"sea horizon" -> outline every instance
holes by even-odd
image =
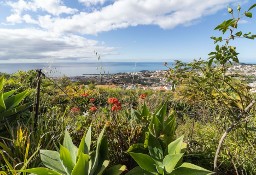
[[[14,73],[18,71],[26,71],[40,69],[49,76],[55,77],[68,76],[70,77],[75,76],[82,76],[88,74],[106,74],[125,73],[138,72],[147,70],[148,71],[166,70],[173,65],[173,62],[168,62],[167,67],[163,64],[167,62],[159,62],[160,61],[150,62],[113,62],[107,61],[109,62],[69,62],[47,63],[0,63],[0,72],[10,74]]]

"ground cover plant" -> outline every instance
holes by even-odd
[[[59,79],[53,79],[46,76],[41,78],[41,95],[38,121],[35,117],[35,103],[37,76],[36,71],[18,72],[12,75],[4,75],[0,80],[0,110],[4,132],[0,132],[0,174],[25,174],[29,173],[40,174],[82,174],[117,174],[212,174],[213,170],[217,174],[256,174],[256,146],[256,137],[255,96],[248,87],[247,82],[227,73],[227,68],[233,64],[239,62],[238,55],[235,47],[229,45],[233,40],[239,38],[255,39],[256,35],[238,30],[240,17],[252,18],[252,12],[256,5],[252,5],[247,11],[242,14],[240,5],[237,9],[237,18],[234,10],[229,7],[228,12],[233,16],[216,27],[220,31],[228,37],[211,37],[216,44],[215,51],[211,52],[208,60],[196,60],[190,63],[185,63],[178,61],[170,69],[167,75],[173,88],[169,91],[142,90],[138,89],[127,90],[117,87],[103,87],[92,84],[86,85],[80,82],[72,82],[66,77]],[[15,111],[10,115],[17,119],[10,122],[7,115],[3,115],[8,110]],[[53,155],[58,162],[50,160]],[[36,120],[38,125],[33,125]]]

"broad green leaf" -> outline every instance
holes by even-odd
[[[100,169],[99,168],[99,173],[98,171],[97,175],[102,175],[104,171],[108,166],[110,162],[109,160],[107,160],[103,161],[103,162]],[[105,173],[104,172],[104,174],[105,174]]]
[[[138,166],[134,168],[124,175],[154,175],[155,173],[154,174],[146,171],[141,168]]]
[[[214,174],[214,173],[201,167],[195,165],[190,163],[183,163],[183,164],[172,172],[171,175],[207,175]]]
[[[28,103],[26,104],[20,105],[16,107],[5,111],[1,113],[0,118],[1,119],[6,118],[4,117],[9,117],[13,115],[23,111],[29,108],[32,104],[33,103]]]
[[[78,160],[72,172],[72,175],[88,175],[89,173],[89,161],[90,157],[86,154],[81,153],[79,156]]]
[[[3,76],[0,78],[0,93],[3,89],[5,80]]]
[[[93,162],[92,171],[91,169],[90,175],[94,174],[94,171],[95,173],[99,165],[100,157],[101,141],[102,143],[104,133],[105,131],[106,126],[104,126],[104,127],[99,135],[98,140],[97,138],[96,152]]]
[[[60,154],[56,151],[46,150],[40,150],[40,154],[41,160],[46,167],[56,171],[62,174],[67,174],[66,170],[60,158]]]
[[[3,95],[4,99],[5,100],[16,92],[16,90],[12,90],[7,92],[6,91]]]
[[[78,150],[78,156],[80,153],[89,154],[90,150],[91,140],[91,126],[90,126],[86,134],[87,135],[84,135],[80,143]]]
[[[78,150],[78,149],[73,143],[70,135],[68,131],[66,129],[63,142],[63,146],[69,150],[72,160],[72,161],[75,165],[76,161],[76,158]]]
[[[37,175],[64,175],[62,174],[57,172],[49,169],[47,168],[41,167],[36,168],[28,169],[20,171],[21,172],[31,173]]]
[[[170,173],[174,170],[178,163],[181,159],[183,155],[184,154],[169,154],[164,158],[163,162],[166,172]]]
[[[138,143],[131,145],[127,151],[129,154],[129,152],[142,153],[147,153],[147,150],[145,148],[143,143]]]
[[[18,105],[19,105],[22,100],[29,95],[30,91],[24,91],[22,92],[17,94],[10,97],[5,100],[6,109],[10,109],[17,106]]]
[[[252,13],[250,12],[245,12],[245,16],[251,18],[252,18]]]
[[[99,170],[100,166],[102,166],[107,159],[108,161],[108,145],[107,145],[108,143],[107,138],[103,136],[100,147],[99,152],[98,162],[98,166],[95,172],[93,173],[95,174],[99,173],[100,169]]]
[[[0,92],[0,112],[4,111],[6,108],[4,99],[3,94],[4,93]]]
[[[137,163],[141,168],[147,171],[152,173],[157,172],[155,165],[157,163],[152,159],[154,158],[152,158],[148,155],[140,153],[135,153],[131,152],[129,153],[131,156]]]
[[[61,145],[60,146],[60,158],[64,165],[67,169],[70,175],[75,165],[75,162],[72,161],[71,155],[68,149],[64,147]]]
[[[88,154],[89,154],[90,150],[91,142],[91,126],[90,126],[86,134],[85,141],[85,153]]]
[[[166,102],[161,106],[159,108],[154,115],[157,117],[160,122],[160,124],[163,124],[164,122],[164,117],[166,116],[167,110],[167,103]]]
[[[157,137],[159,137],[161,130],[161,125],[159,119],[154,115],[152,118],[148,128],[150,133],[154,136]]]
[[[162,160],[163,158],[163,150],[158,140],[154,136],[150,134],[149,137],[148,143],[148,147],[149,153],[151,157],[157,160]]]
[[[177,154],[181,153],[182,146],[183,140],[183,136],[181,136],[181,137],[172,142],[168,145],[168,154]]]
[[[104,175],[119,175],[123,173],[121,172],[123,172],[127,169],[125,165],[114,165],[116,166],[112,166],[112,167],[107,169],[104,173]]]
[[[176,127],[176,115],[175,111],[172,111],[168,117],[164,124],[164,128],[163,133],[168,136],[171,138],[169,139],[172,139],[175,133]]]
[[[256,7],[256,4],[254,4],[247,10],[249,11]]]
[[[149,110],[146,105],[145,102],[144,102],[141,114],[143,116],[149,116],[150,114]]]

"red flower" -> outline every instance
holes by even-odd
[[[90,95],[89,94],[85,93],[81,94],[82,97],[86,97]]]
[[[81,110],[77,107],[73,107],[72,109],[71,107],[71,112],[73,113],[77,113]]]
[[[120,103],[118,104],[114,104],[111,109],[113,111],[117,111],[121,110],[121,104]]]
[[[117,98],[109,98],[108,101],[109,104],[115,104],[119,102]]]
[[[96,99],[94,98],[90,98],[90,102],[92,103],[95,102]]]
[[[94,112],[98,109],[94,106],[93,106],[89,109],[90,112]]]
[[[145,99],[147,95],[146,94],[142,94],[138,97],[141,99]]]

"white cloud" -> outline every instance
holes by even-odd
[[[216,12],[225,7],[230,3],[238,2],[238,0],[175,0],[119,0],[113,1],[111,4],[101,8],[101,9],[90,12],[79,11],[65,6],[61,0],[49,0],[45,1],[39,0],[31,0],[29,1],[19,0],[15,2],[12,1],[8,3],[13,9],[14,13],[7,18],[7,22],[15,23],[19,23],[23,22],[28,23],[37,24],[42,28],[50,31],[59,32],[74,32],[84,34],[96,34],[102,32],[108,31],[140,25],[156,25],[164,29],[170,29],[180,25],[188,26],[202,17]],[[31,16],[23,16],[20,14],[30,11],[36,11],[40,9],[48,13],[48,14],[35,17],[35,15],[33,20]],[[97,4],[104,4],[105,2],[111,0],[77,0],[80,2],[90,6]],[[69,14],[65,17],[57,16],[63,13]]]
[[[84,4],[86,6],[90,6],[99,4],[102,5],[109,0],[79,0],[79,2]]]
[[[145,25],[156,25],[163,29],[170,29],[180,25],[188,26],[197,22],[204,16],[217,12],[219,10],[227,7],[229,3],[239,2],[236,0],[147,0],[76,0],[91,8],[100,5],[98,10],[95,9],[91,12],[86,12],[82,7],[78,10],[65,5],[63,0],[8,0],[7,3],[11,8],[12,13],[5,20],[11,24],[20,23],[24,23],[24,29],[0,29],[0,46],[1,50],[0,55],[0,60],[15,59],[43,59],[51,57],[57,59],[74,59],[92,57],[94,49],[103,55],[113,54],[114,48],[106,46],[95,40],[89,40],[82,36],[75,35],[74,33],[79,34],[96,34],[103,32],[125,28],[132,26]],[[26,23],[38,28],[36,29],[26,28]]]
[[[7,1],[7,5],[9,5],[12,9],[15,14],[21,14],[24,12],[41,10],[53,15],[57,16],[61,14],[73,14],[78,11],[75,9],[70,8],[62,4],[64,3],[60,0],[29,0],[27,1],[23,0],[19,0],[14,2],[12,1]]]
[[[0,60],[10,60],[8,59],[21,60],[25,59],[38,60],[52,58],[56,60],[64,59],[69,60],[76,59],[91,58],[89,59],[95,58],[94,51],[96,50],[103,55],[109,55],[114,53],[114,48],[108,47],[94,40],[89,40],[83,37],[71,34],[66,35],[62,35],[36,29],[0,29],[0,46],[1,50],[0,55]]]
[[[81,11],[78,13],[68,17],[64,18],[59,18],[52,17],[47,21],[47,25],[42,21],[39,23],[41,27],[52,31],[59,32],[77,32],[83,34],[96,34],[101,32],[114,30],[122,28],[126,28],[130,26],[145,25],[157,25],[164,29],[170,29],[175,27],[179,25],[185,25],[199,19],[204,16],[214,13],[219,10],[227,7],[228,3],[236,2],[236,0],[207,0],[209,1],[201,0],[163,0],[159,1],[155,0],[117,0],[110,5],[104,7],[99,10],[96,10],[90,13]]]

